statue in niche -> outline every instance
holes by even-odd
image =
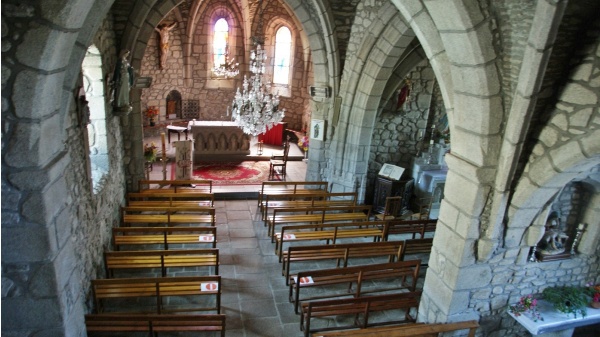
[[[134,80],[134,71],[128,60],[130,52],[127,50],[122,51],[115,68],[113,77],[114,83],[114,95],[113,104],[115,113],[129,113],[132,109],[129,96],[131,87],[133,86]]]
[[[170,25],[162,24],[155,28],[159,35],[160,47],[159,54],[160,52],[160,69],[165,69],[169,50],[169,44],[170,34],[171,30],[175,28],[178,22],[174,22]]]
[[[538,244],[539,253],[543,255],[555,255],[564,253],[566,249],[566,244],[569,237],[563,230],[560,224],[560,219],[555,215],[551,215],[547,221],[545,228],[546,228],[545,233],[543,237]]]

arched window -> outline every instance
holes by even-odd
[[[274,72],[273,70],[273,84],[288,85],[289,83],[291,52],[292,43],[290,29],[284,26],[278,29],[276,34],[275,43]]]
[[[223,18],[219,18],[214,26],[213,43],[213,61],[214,67],[225,63],[226,59],[226,55],[228,47],[229,27],[227,21]]]
[[[93,45],[88,48],[82,64],[83,84],[83,89],[89,110],[89,120],[84,121],[87,125],[87,138],[89,151],[90,171],[94,193],[97,193],[101,188],[101,183],[102,179],[109,171],[109,161],[107,139],[104,82],[102,76],[102,60],[100,52],[97,47]]]

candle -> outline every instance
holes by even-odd
[[[161,136],[162,152],[163,162],[166,157],[166,150],[165,133],[163,132],[162,131]]]
[[[585,226],[585,224],[581,223],[580,223],[578,227],[579,230],[583,230]]]
[[[434,140],[432,138],[430,141],[430,145],[433,145],[434,144]]]
[[[432,129],[435,129],[435,124],[433,124],[432,127]]]

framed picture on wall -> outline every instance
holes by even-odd
[[[323,120],[316,119],[312,119],[311,124],[310,135],[311,139],[312,139],[323,141],[324,140],[325,128],[325,121]]]

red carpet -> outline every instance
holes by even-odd
[[[246,161],[238,163],[225,162],[213,163],[206,163],[195,165],[192,178],[200,180],[213,180],[213,185],[249,185],[260,184],[265,181],[269,180],[269,161]]]

